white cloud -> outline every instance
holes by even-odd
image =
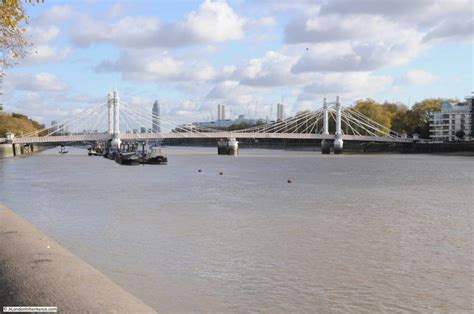
[[[209,92],[206,97],[209,100],[221,101],[222,103],[235,106],[236,111],[238,107],[242,111],[244,105],[246,105],[262,99],[261,94],[261,90],[257,89],[247,86],[240,85],[238,81],[230,80],[226,80],[216,84]]]
[[[442,40],[453,41],[464,41],[472,43],[474,40],[474,18],[471,17],[470,19],[462,19],[443,21],[434,27],[428,32],[424,38],[425,41],[438,41]]]
[[[201,4],[198,11],[190,13],[185,19],[181,26],[194,34],[203,41],[222,41],[239,39],[243,37],[243,27],[245,23],[244,19],[235,14],[234,10],[224,2],[215,2],[207,0]]]
[[[416,69],[414,70],[408,71],[399,81],[399,83],[404,84],[412,84],[416,86],[428,86],[430,85],[439,79],[438,77],[430,73],[423,70]]]
[[[318,74],[312,83],[305,87],[299,97],[299,100],[319,100],[326,96],[330,97],[334,97],[337,95],[342,96],[346,99],[354,100],[361,97],[369,97],[374,94],[387,90],[393,84],[393,78],[389,76],[378,76],[372,75],[368,72],[345,72],[343,73],[332,73]]]
[[[295,59],[274,51],[269,51],[262,57],[248,60],[246,64],[235,71],[232,77],[240,81],[240,84],[252,86],[272,86],[293,85],[301,83],[303,76],[296,76],[291,73],[291,68],[296,59]]]
[[[403,26],[379,16],[367,16],[363,15],[341,20],[336,16],[317,17],[301,21],[294,21],[287,26],[286,33],[286,40],[291,44],[306,43],[307,49],[292,69],[293,73],[312,72],[331,72],[370,71],[389,66],[406,64],[431,45],[423,42],[423,34],[412,28]]]
[[[54,6],[46,11],[37,18],[32,21],[25,34],[27,40],[30,45],[27,48],[27,54],[24,60],[20,60],[22,65],[40,64],[47,63],[58,62],[63,60],[71,54],[72,49],[68,47],[58,47],[60,46],[53,43],[58,40],[61,34],[61,30],[60,26],[54,24],[69,18],[76,13],[70,6],[65,5],[63,6]]]
[[[19,90],[39,92],[59,92],[67,90],[67,84],[59,78],[53,74],[49,73],[27,74],[12,74],[7,77],[7,83],[13,87],[13,90]]]
[[[42,44],[44,45],[35,45],[30,48],[28,54],[22,62],[23,65],[38,64],[50,63],[62,61],[66,58],[71,54],[73,50],[67,47],[66,48],[52,47],[53,46]]]
[[[104,61],[96,67],[96,71],[101,72],[113,71],[121,73],[124,79],[129,80],[148,81],[146,80],[157,81],[161,80],[168,81],[209,81],[214,79],[217,74],[213,67],[204,62],[200,62],[186,63],[185,61],[174,58],[166,52],[158,52],[155,50],[146,51],[140,50],[129,50],[122,53],[118,60],[114,62]]]
[[[224,2],[215,2],[207,0],[200,5],[197,11],[193,11],[181,21],[174,23],[161,23],[157,17],[135,17],[127,16],[112,24],[87,16],[80,16],[71,34],[73,42],[80,46],[87,46],[94,43],[110,43],[125,47],[175,47],[212,42],[219,42],[239,39],[244,36],[243,29],[246,20],[240,17]]]
[[[342,19],[356,15],[368,14],[374,16],[381,16],[405,23],[409,23],[423,27],[436,25],[441,21],[448,19],[455,19],[464,20],[472,15],[474,9],[471,0],[455,0],[451,1],[441,0],[416,0],[404,1],[390,0],[386,1],[370,0],[358,0],[356,5],[351,0],[332,0],[327,2],[321,7],[320,14],[325,15],[335,14],[340,15]]]
[[[272,27],[276,25],[276,20],[271,16],[266,16],[256,19],[250,20],[249,19],[245,25],[247,28],[262,27]]]
[[[73,16],[77,14],[77,13],[73,8],[72,6],[68,5],[56,5],[54,6],[53,6],[42,14],[41,15],[37,20],[38,20],[39,24],[53,24],[69,19]]]
[[[12,99],[8,103],[8,111],[23,113],[27,114],[29,118],[33,119],[48,126],[52,120],[55,120],[61,122],[82,111],[84,107],[84,104],[90,104],[85,106],[88,107],[96,104],[103,100],[91,98],[87,99],[76,97],[66,97],[62,94],[45,97],[44,93],[35,91],[28,91]]]
[[[116,18],[124,14],[126,9],[124,4],[120,2],[116,2],[118,3],[115,3],[108,9],[106,13],[106,17],[111,18]]]
[[[54,25],[44,25],[40,24],[33,27],[29,27],[27,30],[26,35],[29,40],[28,41],[35,45],[41,44],[45,44],[57,38],[60,32],[60,28]]]

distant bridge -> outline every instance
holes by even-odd
[[[355,141],[401,143],[412,143],[414,139],[401,136],[394,131],[369,118],[350,107],[342,107],[338,96],[335,102],[329,103],[324,99],[322,108],[312,111],[305,111],[284,120],[272,121],[245,129],[234,131],[223,131],[218,129],[202,127],[198,124],[186,124],[150,111],[125,104],[120,104],[118,92],[108,93],[107,104],[91,107],[49,128],[16,137],[11,134],[5,139],[14,144],[46,144],[84,142],[110,142],[112,146],[119,147],[122,141],[146,141],[166,139],[218,139],[225,138],[248,139],[295,139],[318,140],[322,141],[322,149],[327,151],[330,145],[334,146],[334,152],[342,152],[344,141]],[[150,124],[154,125],[152,129],[142,127]],[[121,132],[120,126],[125,127],[126,132]],[[332,135],[329,129],[333,129]]]
[[[231,132],[197,133],[193,132],[186,133],[184,132],[158,133],[141,133],[133,134],[129,133],[121,134],[121,141],[141,141],[167,139],[218,139],[225,138],[248,139],[295,139],[318,140],[335,140],[336,134],[315,134],[275,133],[249,133],[233,131]],[[43,137],[17,137],[13,139],[13,144],[37,144],[87,142],[104,142],[113,139],[113,135],[107,134],[85,134],[81,135],[71,135]],[[343,134],[341,138],[345,141],[387,142],[409,143],[413,142],[413,138],[400,138],[357,135],[347,135]]]

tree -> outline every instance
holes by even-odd
[[[414,104],[412,108],[409,112],[410,114],[410,118],[407,127],[410,134],[414,133],[418,133],[423,138],[429,138],[429,120],[432,113],[441,111],[441,106],[443,102],[452,102],[459,101],[456,99],[432,98],[428,98]]]
[[[406,126],[406,114],[408,110],[409,110],[407,106],[401,103],[393,103],[385,102],[382,106],[385,110],[386,111],[390,113],[390,119],[391,129],[400,134],[407,133]]]
[[[18,60],[26,55],[26,48],[28,43],[24,37],[25,27],[28,22],[28,17],[25,12],[24,5],[27,2],[31,4],[34,2],[39,3],[43,2],[43,0],[0,0],[0,53],[1,51],[0,66],[2,70],[0,73],[0,80],[4,75],[4,70],[14,65]]]
[[[16,113],[12,113],[11,115],[0,115],[0,137],[5,137],[6,132],[12,132],[19,135],[31,132],[42,129],[39,123],[31,119],[24,115]]]
[[[387,128],[391,128],[391,118],[392,114],[388,111],[381,105],[371,99],[367,99],[365,100],[361,100],[357,101],[355,107],[354,105],[354,110],[357,111],[365,116]],[[384,135],[383,133],[379,135]]]
[[[465,136],[465,132],[462,130],[457,130],[455,134],[458,139],[463,140],[464,136]]]

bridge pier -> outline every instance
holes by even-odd
[[[217,144],[218,151],[218,155],[238,155],[239,148],[238,145],[238,141],[234,138],[228,138],[224,139],[220,139]]]
[[[321,142],[321,150],[322,154],[330,154],[330,150],[331,144],[332,144],[330,140],[325,140],[324,138]]]

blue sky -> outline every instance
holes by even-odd
[[[323,97],[333,98],[338,94],[347,106],[362,98],[402,102],[408,105],[427,97],[464,97],[473,91],[473,2],[468,0],[436,1],[419,0],[383,1],[368,0],[298,1],[249,0],[229,1],[107,1],[94,0],[76,1],[46,1],[42,5],[26,6],[31,18],[27,34],[33,44],[29,55],[18,65],[7,71],[1,101],[7,110],[21,112],[45,123],[67,117],[83,108],[104,102],[108,91],[117,88],[123,101],[148,109],[156,98],[161,102],[163,114],[185,121],[203,120],[197,106],[209,117],[218,103],[226,104],[235,115],[250,112],[261,117],[270,116],[270,106],[284,100],[286,114],[291,115],[300,110],[321,107]]]

